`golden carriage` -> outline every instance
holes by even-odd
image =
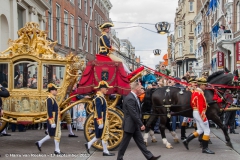
[[[47,95],[47,84],[51,82],[55,83],[56,85],[60,87],[56,100],[59,105],[63,109],[68,106],[70,99],[66,99],[66,95],[71,91],[72,86],[76,83],[78,71],[83,69],[84,62],[76,56],[70,53],[65,57],[59,55],[54,52],[53,47],[56,43],[47,40],[45,31],[40,30],[38,23],[28,22],[23,29],[22,27],[18,32],[19,39],[15,40],[9,40],[10,47],[4,51],[0,53],[0,83],[3,87],[7,88],[10,93],[10,97],[6,98],[3,98],[3,106],[4,113],[2,119],[1,131],[6,126],[6,122],[22,124],[26,125],[38,123],[46,121],[47,115],[46,107],[45,103]]]
[[[87,112],[90,114],[85,122],[85,129],[84,133],[86,140],[90,140],[94,135],[93,113],[91,114],[93,110],[91,99],[82,99],[70,104],[71,99],[78,95],[68,96],[72,90],[73,85],[77,82],[79,70],[84,71],[84,61],[74,54],[70,53],[65,57],[55,53],[53,48],[56,43],[49,40],[48,41],[46,32],[39,29],[39,25],[36,23],[30,22],[18,31],[19,38],[15,40],[9,40],[9,48],[0,53],[0,82],[10,93],[10,97],[6,98],[2,98],[4,114],[1,118],[0,132],[6,127],[7,123],[24,124],[24,125],[40,123],[47,120],[46,102],[47,94],[47,84],[51,82],[55,84],[59,87],[58,94],[56,98],[57,102],[61,109],[62,114],[74,106],[80,103],[84,103],[87,104]],[[115,107],[120,97],[117,93],[115,100],[108,99],[109,109],[110,137],[108,142],[110,150],[118,147],[123,137],[122,122],[123,112]],[[101,143],[96,142],[92,145],[97,149],[102,149]]]

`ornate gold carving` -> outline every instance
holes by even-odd
[[[43,80],[43,65],[53,64],[64,66],[64,74],[63,82],[60,89],[58,89],[58,95],[56,96],[56,100],[59,106],[66,106],[67,102],[64,102],[66,94],[70,93],[72,87],[77,80],[79,70],[84,70],[84,61],[74,54],[70,53],[65,57],[62,56],[55,53],[53,49],[57,42],[54,42],[47,40],[47,33],[39,28],[39,24],[33,22],[29,22],[22,28],[18,32],[19,39],[13,40],[8,40],[9,47],[4,51],[0,53],[0,61],[4,61],[4,63],[9,63],[9,71],[8,71],[10,79],[9,78],[8,89],[11,96],[7,98],[3,98],[3,102],[4,114],[2,120],[13,123],[17,123],[19,121],[26,121],[34,123],[39,123],[47,120],[47,115],[46,100],[48,93],[45,89],[42,88]],[[26,59],[34,60],[38,66],[37,70],[38,78],[38,85],[37,89],[21,88],[15,88],[12,79],[14,76],[14,67],[16,62],[26,61]],[[31,12],[35,12],[35,9],[31,7]]]

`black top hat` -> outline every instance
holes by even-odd
[[[49,83],[47,86],[48,90],[46,91],[49,92],[52,90],[56,90],[60,87],[58,87],[54,84],[53,83]]]
[[[113,86],[109,86],[107,82],[103,80],[101,81],[100,81],[97,87],[93,87],[96,89],[105,88],[113,88]]]

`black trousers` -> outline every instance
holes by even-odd
[[[226,127],[230,126],[230,131],[233,131],[234,129],[234,125],[235,121],[236,111],[229,111],[225,113],[225,123]]]
[[[140,129],[138,129],[133,133],[124,132],[123,139],[119,147],[117,160],[122,160],[125,152],[132,137],[133,137],[134,140],[138,147],[146,158],[146,159],[150,159],[153,155],[150,151],[148,151],[144,143],[143,137],[141,133]]]

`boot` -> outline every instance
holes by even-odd
[[[181,126],[181,140],[183,140],[187,138],[185,132],[186,134],[186,126]]]
[[[236,132],[235,131],[234,126],[231,126],[230,129],[230,134],[240,134]]]
[[[202,140],[202,146],[203,144],[202,153],[211,154],[215,154],[215,152],[211,151],[208,147],[208,141],[204,140]]]
[[[202,141],[203,133],[199,135],[198,139],[200,143],[199,147],[200,146],[201,149],[202,147]]]
[[[189,150],[188,145],[188,144],[191,140],[195,138],[194,134],[192,133],[187,137],[188,138],[184,140],[183,143],[187,150]]]

